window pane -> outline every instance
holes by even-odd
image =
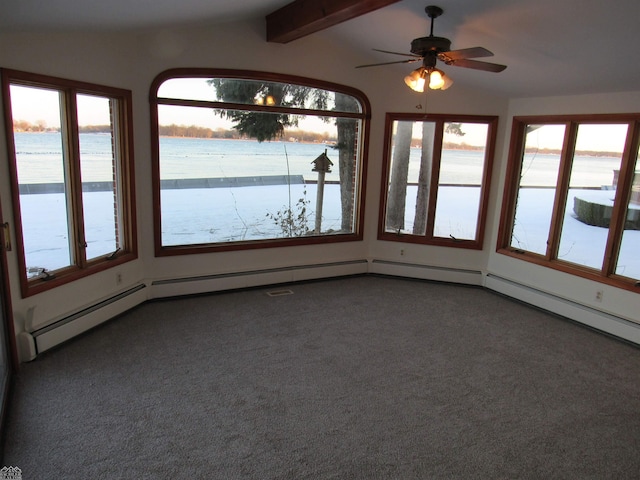
[[[417,201],[418,189],[421,193],[421,201],[427,201],[432,164],[433,142],[435,127],[435,123],[431,122],[394,121],[390,155],[389,176],[385,222],[385,231],[424,234],[426,222],[426,203],[423,208],[419,208],[421,216],[416,223],[417,206],[421,203]],[[423,145],[425,146],[423,159]]]
[[[621,159],[627,133],[627,125],[610,125],[580,124],[578,131],[570,178],[569,189],[557,258],[581,265],[597,269],[602,268],[615,192],[617,173],[620,169]]]
[[[526,126],[525,148],[520,168],[519,187],[515,212],[515,216],[510,247],[544,255],[546,254],[555,194],[565,129],[565,125],[536,125],[532,124]]]
[[[159,157],[162,246],[191,245],[354,232],[354,206],[357,201],[354,185],[341,180],[339,165],[344,165],[343,179],[357,179],[355,132],[350,141],[338,142],[345,131],[356,132],[361,129],[360,120],[329,118],[328,122],[313,116],[301,116],[295,129],[286,129],[281,140],[259,142],[242,136],[234,129],[221,122],[218,114],[209,108],[159,105]],[[326,155],[331,163],[326,173],[314,171],[317,159]],[[277,115],[260,112],[260,121],[267,123],[277,119]],[[193,128],[184,127],[201,118],[207,119]],[[232,116],[234,111],[218,111]],[[345,147],[339,150],[334,147],[339,143]]]
[[[114,154],[114,142],[110,100],[103,97],[84,95],[77,95],[77,111],[79,128],[80,164],[82,181],[84,222],[87,261],[112,252],[118,248],[118,189],[115,177],[117,163]]]
[[[476,239],[477,224],[480,207],[480,197],[484,168],[488,128],[487,124],[455,123],[445,123],[442,154],[439,177],[434,230],[434,236],[450,238],[472,240]]]
[[[251,105],[277,106],[298,109],[302,108],[344,112],[362,113],[361,105],[355,98],[344,94],[338,94],[348,99],[337,100],[335,92],[312,87],[269,81],[228,78],[175,78],[164,81],[158,90],[157,97],[186,100],[213,101]]]
[[[63,140],[61,129],[61,94],[55,90],[14,85],[10,85],[10,89],[16,154],[16,166],[20,196],[20,209],[26,270],[28,278],[36,277],[45,270],[49,271],[68,266],[73,262],[70,244],[72,237],[70,225],[65,181],[67,174],[65,167]]]
[[[635,173],[631,190],[631,194],[627,209],[626,222],[623,234],[615,272],[616,274],[638,280],[640,279],[640,255],[638,255],[638,247],[640,244],[640,171],[638,171],[638,158],[640,158],[640,150],[636,156],[635,165]]]

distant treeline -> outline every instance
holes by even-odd
[[[112,129],[110,125],[91,125],[87,126],[80,126],[78,127],[79,131],[79,133],[111,133]]]
[[[188,126],[172,124],[159,126],[159,136],[216,139],[242,139],[243,137],[234,129],[213,129],[192,125]],[[327,133],[321,133],[298,130],[285,130],[284,140],[314,143],[331,143],[338,140]],[[55,132],[60,131],[60,127],[47,127],[44,121],[33,123],[17,119],[14,123],[14,132]],[[582,150],[574,152],[581,156],[607,157],[616,158],[621,156],[620,152]],[[111,133],[111,125],[89,125],[79,127],[79,133]],[[486,147],[469,145],[464,143],[443,142],[443,149],[474,150],[481,150]],[[524,151],[529,154],[560,155],[561,151],[557,149],[533,148],[528,148]],[[421,140],[413,139],[412,147],[421,148]]]
[[[621,157],[622,153],[621,152],[603,151],[582,150],[574,152],[576,155],[585,156],[616,158]],[[558,149],[554,149],[536,148],[531,147],[525,149],[525,153],[530,154],[557,155],[561,155],[562,151]]]
[[[45,121],[39,121],[35,123],[36,124],[23,120],[14,120],[13,124],[14,132],[40,132],[55,131],[59,131],[59,128],[48,128]]]
[[[43,132],[60,132],[60,127],[47,127],[46,122],[44,121],[40,121],[33,123],[23,120],[16,120],[13,122],[14,128],[14,132],[32,132],[36,133]],[[89,126],[79,126],[79,133],[111,133],[111,125],[91,125]]]
[[[169,137],[197,138],[216,139],[240,139],[244,138],[239,132],[233,129],[218,129],[214,130],[207,128],[191,125],[189,126],[172,124],[170,125],[163,125],[159,126],[159,135]],[[298,130],[286,129],[283,138],[290,141],[311,142],[318,143],[335,141],[336,139],[327,133],[321,133]]]
[[[463,142],[461,143],[447,142],[443,142],[443,149],[448,150],[461,150],[478,151],[486,149],[484,146],[479,146],[469,145]]]
[[[173,124],[159,126],[159,135],[169,137],[195,138],[212,139],[242,139],[243,137],[239,132],[233,129],[219,129],[213,130],[209,128],[192,125],[182,125]],[[310,142],[314,143],[335,142],[336,138],[328,133],[321,133],[289,129],[285,130],[283,138],[289,141]],[[60,127],[47,127],[46,122],[42,121],[34,123],[22,120],[14,121],[14,132],[56,132],[60,131]],[[89,125],[85,126],[79,126],[79,133],[110,133],[112,129],[110,125]]]

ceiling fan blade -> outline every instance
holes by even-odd
[[[415,62],[419,61],[423,58],[421,57],[416,57],[416,58],[405,60],[389,62],[370,64],[356,66],[355,68],[362,68],[378,66],[394,64],[412,63]]]
[[[418,55],[407,53],[403,53],[390,51],[378,49],[372,49],[375,51],[379,52],[392,54],[406,56],[411,57],[413,57],[422,58]]]
[[[507,66],[493,63],[478,61],[466,59],[461,59],[460,60],[456,60],[447,64],[454,66],[474,69],[497,73],[506,70]]]
[[[449,61],[472,58],[487,57],[493,56],[492,52],[482,47],[474,47],[470,48],[448,51],[439,53],[438,56],[442,61],[446,63]]]

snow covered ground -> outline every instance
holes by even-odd
[[[610,190],[570,190],[564,220],[558,257],[563,260],[601,270],[609,229],[585,224],[579,220],[573,211],[573,196],[587,197],[609,205],[616,191]],[[521,189],[518,201],[518,213],[513,234],[512,246],[541,254],[546,252],[551,213],[553,205],[555,189]],[[640,244],[640,230],[625,230],[622,241],[616,273],[633,278],[640,278],[640,258],[637,254],[637,249]]]

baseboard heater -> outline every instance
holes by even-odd
[[[628,319],[599,310],[591,307],[515,281],[492,274],[488,274],[485,279],[485,287],[489,289],[526,303],[569,319],[614,336],[636,344],[640,344],[640,324]]]
[[[370,273],[384,274],[389,275],[438,281],[482,286],[483,281],[482,272],[478,270],[455,268],[383,260],[373,260],[371,263]]]
[[[154,298],[161,297],[200,293],[274,284],[367,273],[368,269],[368,261],[364,259],[346,261],[300,265],[215,274],[156,280],[151,283]]]
[[[138,305],[146,300],[146,294],[139,293],[146,288],[146,284],[139,284],[118,294],[98,302],[57,320],[47,326],[36,329],[31,332],[22,332],[32,338],[32,345],[29,349],[29,357],[34,358],[39,354],[124,312]]]

